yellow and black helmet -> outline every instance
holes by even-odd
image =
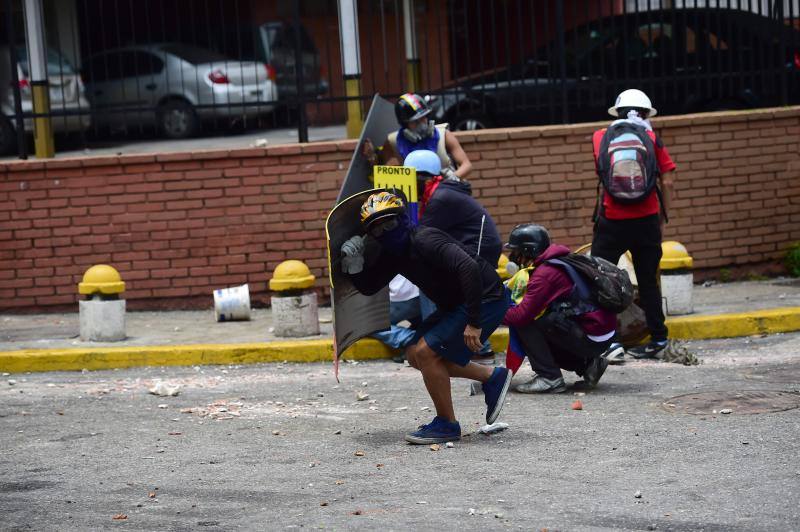
[[[361,223],[365,227],[367,227],[376,221],[391,216],[396,216],[405,212],[405,208],[402,199],[393,193],[382,191],[370,195],[361,207],[360,214]]]

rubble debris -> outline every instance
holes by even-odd
[[[177,396],[180,392],[181,385],[171,385],[159,380],[151,388],[147,389],[150,394],[161,396]]]

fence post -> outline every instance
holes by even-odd
[[[17,65],[17,53],[15,45],[16,39],[13,18],[13,5],[12,0],[6,0],[6,12],[7,32],[9,40],[9,63],[11,71],[12,89],[14,101],[14,108],[16,124],[17,143],[18,155],[20,159],[28,159],[25,132],[25,127],[21,102],[21,98]]]
[[[342,61],[343,75],[345,86],[347,113],[346,129],[348,138],[358,138],[363,127],[360,86],[361,73],[357,5],[357,0],[338,0],[340,43]]]
[[[418,56],[415,20],[414,0],[403,0],[404,35],[405,39],[405,52],[407,63],[407,91],[413,93],[418,92],[421,88],[421,77],[420,60]]]
[[[294,57],[295,55],[295,76],[297,97],[298,113],[298,142],[303,143],[308,142],[308,126],[305,106],[304,89],[305,85],[304,78],[304,66],[302,49],[301,30],[300,7],[300,0],[294,0],[293,21],[295,30]]]
[[[29,59],[29,68],[33,105],[33,111],[35,115],[34,125],[35,154],[37,158],[50,158],[55,156],[53,133],[50,112],[49,85],[47,77],[47,53],[44,29],[44,24],[41,0],[25,0],[24,7],[26,34],[26,41]]]
[[[791,66],[791,54],[786,38],[787,33],[784,29],[785,23],[785,18],[783,6],[784,2],[782,0],[778,0],[775,5],[776,17],[776,21],[781,28],[779,36],[779,58],[778,63],[780,70],[780,83],[781,89],[780,91],[781,105],[785,106],[788,105],[788,83],[789,85],[788,71]],[[789,65],[787,65],[785,58],[789,55]]]
[[[569,120],[569,115],[568,111],[566,85],[566,68],[565,45],[564,8],[563,0],[556,0],[556,26],[557,38],[556,43],[559,66],[560,87],[562,111],[562,122],[566,124]]]

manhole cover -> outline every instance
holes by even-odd
[[[694,415],[705,415],[718,414],[725,409],[729,409],[731,414],[754,414],[783,411],[800,407],[800,394],[792,392],[770,391],[720,391],[688,394],[674,397],[662,403],[662,408],[670,412]]]
[[[744,374],[745,378],[755,380],[766,382],[794,384],[800,386],[800,365],[796,366],[765,367],[747,370]]]

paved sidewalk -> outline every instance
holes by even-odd
[[[251,321],[219,323],[215,321],[212,298],[209,294],[209,311],[162,311],[130,312],[126,315],[128,339],[121,342],[88,344],[80,341],[77,305],[74,313],[23,315],[0,314],[0,351],[23,349],[165,345],[254,343],[272,342],[278,340],[271,331],[272,319],[271,309],[253,309]],[[800,279],[784,279],[713,284],[709,286],[695,285],[693,296],[695,312],[691,317],[800,306]],[[319,312],[321,335],[304,339],[323,339],[332,337],[331,307],[322,307]]]
[[[0,315],[0,370],[10,372],[116,368],[152,365],[186,365],[293,361],[302,362],[330,360],[332,356],[331,308],[320,308],[320,335],[296,339],[277,339],[271,331],[272,314],[270,309],[253,309],[251,321],[217,323],[212,310],[192,311],[130,312],[127,316],[127,339],[121,342],[95,343],[80,341],[78,313],[31,315]],[[671,337],[683,339],[718,338],[800,330],[800,281],[789,279],[769,280],[694,286],[694,315],[668,317]],[[345,353],[346,358],[362,360],[389,357],[392,351],[376,341],[367,339],[358,343]],[[508,331],[502,327],[491,337],[495,350],[505,350]]]

